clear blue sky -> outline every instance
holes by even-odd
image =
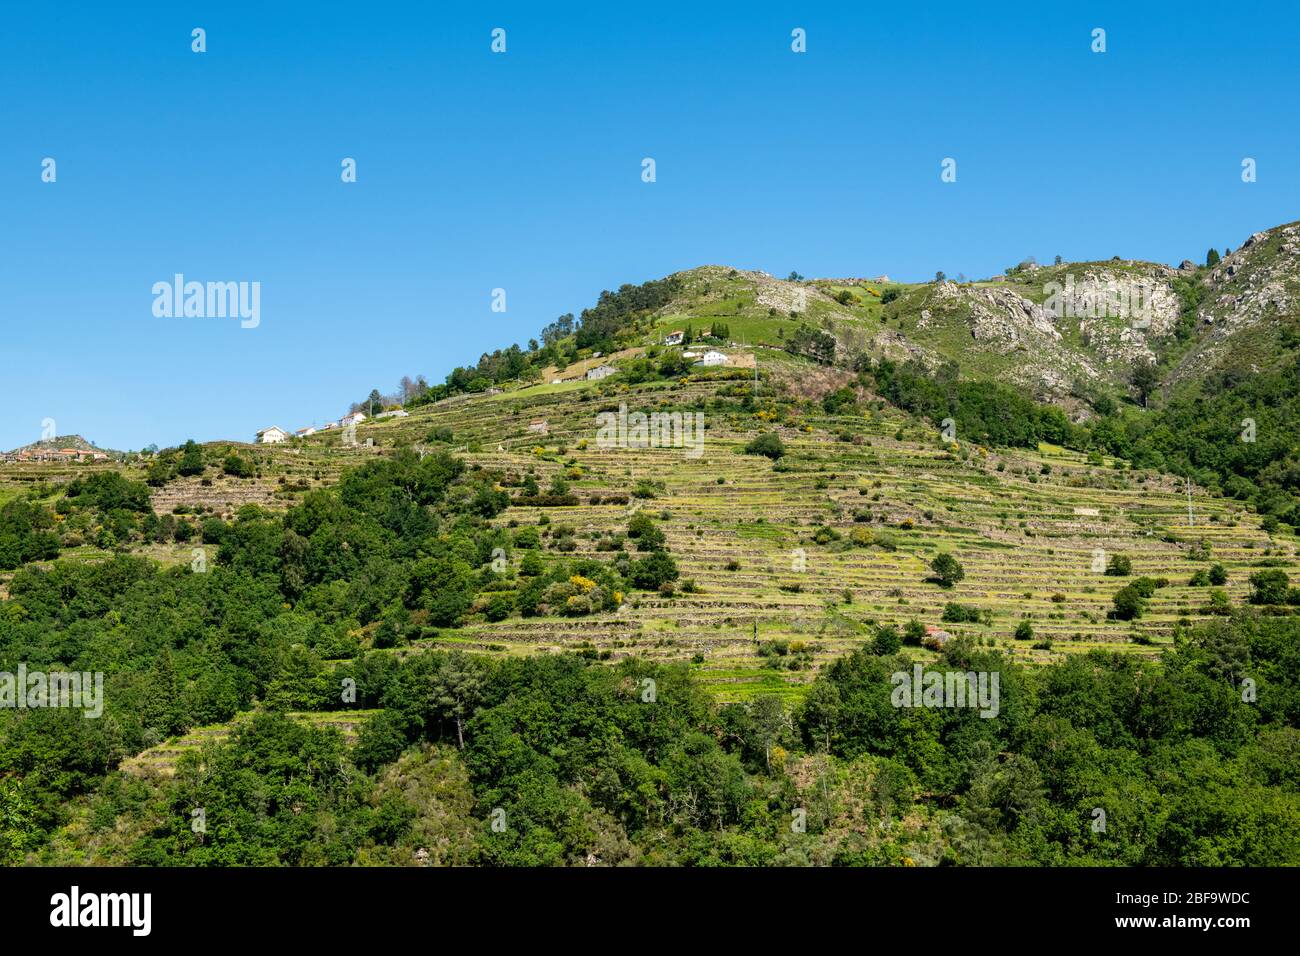
[[[337,417],[374,386],[390,392],[403,373],[440,380],[452,366],[533,335],[556,315],[588,306],[601,290],[707,263],[816,275],[987,276],[1020,259],[1140,257],[1173,262],[1240,242],[1252,232],[1300,217],[1300,125],[1296,121],[1300,19],[1294,4],[1013,4],[654,4],[542,5],[283,3],[6,4],[0,14],[0,398],[0,449],[39,439],[42,419],[116,449],[239,437],[275,422],[288,429]],[[154,318],[151,286],[180,272],[195,280],[261,282],[261,326],[242,330],[234,319]],[[340,183],[341,158],[357,159],[358,183]],[[1242,157],[1258,160],[1258,183],[1240,182]],[[492,28],[507,29],[507,54],[489,52]],[[958,182],[940,183],[942,158],[958,160]],[[792,28],[807,29],[807,54],[790,52]],[[191,28],[207,29],[207,53],[191,53]],[[1107,53],[1090,52],[1092,28],[1107,29]],[[57,183],[41,183],[41,159],[57,159]],[[642,184],[640,161],[656,158],[658,182]],[[494,287],[507,289],[508,313],[489,310]]]

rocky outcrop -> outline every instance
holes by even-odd
[[[1268,330],[1283,316],[1293,315],[1300,311],[1300,223],[1292,223],[1251,235],[1236,251],[1223,257],[1205,278],[1205,293],[1197,313],[1199,342],[1172,373],[1169,380],[1175,382],[1208,372],[1231,355],[1233,341],[1240,336]]]
[[[1005,354],[1015,351],[1042,337],[1059,341],[1062,337],[1053,322],[1053,317],[1042,307],[1008,289],[968,286],[961,286],[953,282],[938,283],[928,300],[930,307],[922,311],[918,327],[923,328],[933,319],[934,312],[949,311],[954,308],[968,308],[967,321],[972,338],[983,346]]]
[[[1049,309],[1024,297],[1009,287],[985,287],[943,282],[936,285],[926,298],[916,327],[921,333],[958,322],[963,323],[970,336],[972,348],[1002,356],[1015,356],[1016,362],[1001,376],[1035,393],[1063,397],[1071,393],[1079,383],[1099,378],[1098,370],[1064,342],[1055,317]]]

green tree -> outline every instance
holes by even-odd
[[[456,728],[458,747],[464,749],[464,724],[482,698],[484,687],[484,679],[481,665],[473,658],[463,652],[458,651],[451,653],[434,675],[431,690],[431,702],[438,716],[453,721]]]
[[[893,626],[886,624],[877,628],[873,644],[873,649],[877,655],[890,655],[898,652],[902,645],[902,640],[897,629]]]
[[[0,777],[0,866],[16,866],[21,863],[26,852],[38,846],[42,835],[37,820],[37,808],[28,800],[23,780]]]
[[[1130,575],[1132,572],[1132,566],[1131,559],[1124,555],[1116,554],[1111,556],[1104,572],[1105,575],[1121,577]]]
[[[1115,593],[1112,599],[1116,617],[1121,620],[1132,620],[1140,617],[1143,609],[1143,600],[1139,592],[1132,585],[1126,585]]]
[[[1148,399],[1158,384],[1158,373],[1154,363],[1144,361],[1136,364],[1131,374],[1130,383],[1136,391],[1143,406],[1147,405]]]
[[[186,442],[182,449],[178,472],[181,476],[194,476],[202,474],[204,470],[204,464],[202,448],[191,439]]]
[[[930,566],[933,573],[933,579],[945,588],[950,588],[963,579],[965,575],[964,570],[959,561],[949,553],[944,552],[937,555],[932,561]]]

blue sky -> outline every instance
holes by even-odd
[[[404,373],[440,381],[451,367],[532,335],[558,314],[591,305],[600,290],[711,262],[808,276],[991,274],[1020,259],[1139,257],[1174,262],[1243,241],[1251,232],[1300,218],[1300,125],[1296,121],[1298,12],[1285,4],[996,4],[675,4],[528,5],[183,3],[6,5],[0,15],[0,398],[0,449],[39,439],[43,418],[115,449],[237,437],[274,423],[292,428],[337,417],[373,387],[390,392]],[[190,280],[261,282],[261,325],[247,330],[231,319],[155,318],[151,286],[180,272]],[[357,159],[358,183],[340,182],[342,158]],[[1241,183],[1241,158],[1257,159],[1258,182]],[[942,158],[957,159],[957,183],[939,181]],[[505,55],[489,51],[493,27],[508,31]],[[641,182],[641,158],[657,160],[657,183]],[[1090,52],[1092,28],[1106,29],[1107,53]],[[491,289],[507,290],[508,312],[491,312]],[[790,52],[793,28],[807,30],[807,53]],[[191,52],[192,28],[207,30],[207,53]],[[41,182],[42,158],[57,160],[57,183]]]

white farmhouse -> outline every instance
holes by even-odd
[[[367,417],[363,412],[356,412],[343,417],[338,424],[345,427],[351,424],[358,424],[365,421]]]
[[[705,352],[702,358],[695,364],[706,366],[722,366],[727,364],[727,357],[725,354],[715,350],[710,350]]]
[[[600,380],[616,373],[616,369],[610,366],[603,364],[587,370],[585,377],[589,380]]]
[[[256,436],[257,442],[265,444],[276,444],[285,442],[290,436],[287,432],[277,426],[271,427],[257,432]]]
[[[671,330],[664,339],[664,344],[669,346],[682,344],[684,337],[684,330]]]
[[[295,437],[302,438],[315,434],[317,430],[314,426],[310,426],[302,428],[295,431]]]

